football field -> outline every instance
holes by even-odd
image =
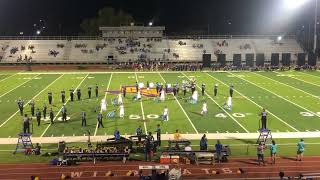
[[[24,72],[14,73],[4,72],[0,73],[0,138],[17,137],[18,133],[22,131],[22,119],[16,101],[20,98],[24,100],[24,113],[31,115],[28,103],[34,98],[36,110],[39,106],[41,111],[45,102],[48,107],[47,116],[51,107],[55,113],[54,124],[51,124],[49,118],[41,120],[41,125],[37,127],[35,118],[33,118],[33,137],[48,137],[83,136],[89,133],[94,136],[112,135],[116,127],[122,135],[134,135],[137,127],[141,126],[144,132],[155,132],[157,124],[161,125],[162,134],[173,134],[177,128],[183,134],[201,134],[206,133],[213,134],[256,133],[260,123],[260,114],[263,107],[267,109],[268,113],[267,127],[274,132],[318,132],[320,128],[320,71],[252,72],[53,72],[42,72]],[[171,93],[166,94],[165,102],[157,102],[154,97],[142,97],[142,101],[133,101],[134,94],[128,93],[124,99],[125,119],[119,118],[119,106],[111,103],[118,95],[108,91],[119,91],[122,85],[135,85],[136,81],[145,85],[147,81],[154,83],[182,84],[182,81],[186,81],[196,79],[199,101],[195,104],[191,104],[188,99],[192,96],[190,90],[185,97],[181,90],[176,97]],[[103,121],[105,128],[97,128],[96,116],[100,109],[100,102],[104,97],[107,101],[107,112],[103,112]],[[60,94],[62,90],[66,91],[66,103],[68,123],[61,122],[61,110],[62,104]],[[232,100],[232,111],[222,108],[229,95],[229,84],[233,84],[235,89]],[[70,88],[81,89],[82,95],[82,100],[78,101],[75,93],[75,102],[70,102],[69,93]],[[162,113],[165,106],[169,108],[169,121],[161,121],[159,117]],[[81,127],[81,111],[87,112],[87,127]],[[205,115],[201,115],[202,102],[207,102],[209,112]],[[47,94],[50,90],[53,94],[53,106],[49,105]],[[106,114],[111,111],[117,112],[115,118],[107,118]],[[203,82],[206,86],[205,96],[201,96],[201,86]],[[88,86],[93,88],[91,100],[87,96]],[[94,90],[96,83],[99,87],[99,97],[95,97]],[[213,87],[218,83],[218,95],[214,96]]]

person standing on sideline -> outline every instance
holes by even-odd
[[[233,97],[234,85],[232,83],[229,88],[229,93],[230,97]]]
[[[82,125],[82,126],[86,126],[86,112],[83,111],[81,115]]]
[[[61,93],[61,99],[62,103],[65,103],[65,90],[62,90]]]
[[[51,121],[51,124],[55,123],[54,122],[54,114],[52,108],[50,108],[49,116]]]
[[[214,95],[216,98],[218,91],[218,84],[215,84],[214,87]]]
[[[266,125],[267,123],[267,113],[265,109],[266,108],[263,108],[261,114],[261,122],[262,128],[260,129],[267,129]]]
[[[161,131],[160,124],[157,124],[157,128],[155,132],[156,132],[157,140],[159,148],[161,145]]]
[[[142,132],[141,126],[139,126],[136,130],[136,136],[138,136],[138,142],[141,142],[141,138]]]
[[[200,150],[205,150],[206,152],[207,148],[207,141],[206,134],[204,134],[201,139],[200,142]]]
[[[277,146],[274,140],[272,140],[272,144],[270,146],[271,160],[272,164],[275,164],[276,155],[277,151]]]
[[[220,144],[220,140],[217,140],[217,143],[215,145],[216,155],[218,162],[219,164],[221,160],[222,148],[223,147],[221,143]]]
[[[48,100],[50,105],[52,105],[52,98],[53,100],[52,92],[50,90],[48,93]]]
[[[263,144],[261,143],[263,142],[259,142],[259,145],[257,147],[257,155],[259,167],[260,166],[262,161],[263,165],[265,165],[264,156],[265,145]]]
[[[297,157],[296,161],[302,161],[304,150],[305,152],[305,144],[303,139],[300,139],[300,142],[298,142],[297,147],[298,147],[297,152]]]
[[[174,140],[180,140],[182,137],[178,129],[177,129],[175,133],[173,134],[174,136]]]
[[[145,154],[145,161],[151,161],[151,154],[152,148],[151,141],[152,141],[151,137],[152,135],[148,135],[150,136],[147,136],[144,142]],[[151,132],[149,133],[151,134]]]

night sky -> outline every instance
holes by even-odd
[[[281,0],[178,0],[0,0],[0,35],[18,35],[19,32],[23,31],[25,35],[34,35],[35,31],[33,24],[42,25],[39,21],[40,19],[44,20],[43,26],[47,27],[42,35],[78,35],[81,30],[79,25],[84,18],[94,17],[99,9],[106,6],[112,7],[116,9],[121,9],[131,14],[139,24],[146,24],[151,20],[157,25],[166,26],[168,35],[179,34],[196,33],[207,34],[208,32],[212,34],[251,34],[290,33],[295,32],[300,28],[308,28],[310,23],[312,28],[313,18],[313,9],[314,5],[313,0],[311,0],[301,7],[295,10],[294,13],[285,11]]]

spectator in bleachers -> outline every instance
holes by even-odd
[[[49,56],[53,56],[56,57],[59,53],[59,52],[55,50],[50,50],[49,48],[49,53],[48,54]]]

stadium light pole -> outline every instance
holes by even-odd
[[[317,41],[317,27],[318,19],[317,15],[318,9],[318,0],[313,0],[315,1],[314,10],[314,37],[313,52],[316,53]],[[287,10],[293,10],[306,3],[309,0],[284,0],[284,5]]]

